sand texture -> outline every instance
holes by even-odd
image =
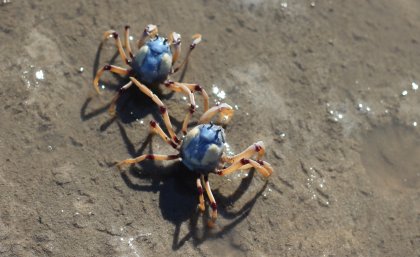
[[[52,0],[30,1],[12,0],[0,5],[0,256],[248,256],[420,256],[420,69],[420,2],[416,0],[266,0],[110,1]],[[114,29],[123,35],[125,24],[131,25],[132,47],[147,24],[157,24],[161,35],[176,31],[182,35],[182,58],[186,53],[193,34],[201,33],[204,39],[195,49],[185,70],[171,76],[172,80],[199,84],[209,92],[211,106],[223,101],[234,107],[235,115],[225,130],[229,154],[238,153],[256,141],[264,141],[266,149],[265,159],[275,168],[272,176],[266,180],[255,170],[237,172],[225,177],[210,174],[210,181],[220,210],[216,228],[208,229],[209,205],[202,216],[197,210],[198,197],[194,174],[178,162],[146,161],[118,172],[114,162],[144,154],[176,154],[159,136],[149,136],[149,121],[155,119],[163,126],[157,106],[134,87],[123,95],[117,105],[117,118],[113,119],[106,110],[116,90],[128,81],[127,77],[105,73],[101,80],[102,94],[98,95],[91,86],[94,75],[99,68],[108,63],[125,67],[111,39],[101,45],[103,31]],[[154,89],[168,108],[176,132],[181,136],[182,121],[189,106],[185,97],[161,86]],[[190,128],[196,124],[203,109],[201,96],[196,94],[198,108],[192,119]]]

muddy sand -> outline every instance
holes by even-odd
[[[351,1],[314,0],[156,1],[23,1],[13,0],[0,5],[0,103],[0,256],[420,256],[420,89],[420,2],[415,0]],[[235,173],[226,177],[211,174],[210,179],[219,208],[219,218],[214,229],[207,229],[208,211],[201,216],[197,211],[198,196],[193,173],[177,162],[148,161],[119,172],[113,162],[146,153],[175,154],[159,137],[150,137],[148,123],[153,118],[161,122],[157,106],[133,88],[118,101],[118,119],[112,119],[106,109],[116,91],[128,78],[107,74],[103,76],[104,93],[98,96],[91,85],[96,69],[109,62],[124,67],[111,40],[101,46],[102,32],[112,28],[123,34],[125,24],[130,24],[134,42],[149,23],[158,24],[161,35],[176,31],[183,36],[183,54],[187,51],[191,35],[201,33],[204,39],[197,47],[185,72],[173,75],[172,80],[201,84],[209,93],[211,105],[224,101],[235,107],[235,115],[226,130],[230,154],[238,153],[253,143],[262,140],[267,150],[265,158],[274,166],[274,174],[267,180],[254,170]],[[160,94],[170,113],[178,134],[189,103],[180,94],[172,94],[163,88]],[[202,98],[197,95],[199,107],[193,118],[192,127],[202,112]]]

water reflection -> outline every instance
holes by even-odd
[[[31,88],[36,88],[40,85],[41,81],[45,80],[45,74],[44,70],[34,65],[29,65],[29,67],[25,68],[22,72],[22,73],[21,77],[25,85],[28,89]]]
[[[414,82],[412,82],[411,86],[412,84],[412,90],[414,90],[414,91],[418,90],[418,84]]]
[[[216,104],[220,104],[220,102],[226,98],[226,94],[224,90],[222,89],[217,85],[213,84],[212,87],[212,92],[214,97],[215,97],[214,101]]]

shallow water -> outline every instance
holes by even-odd
[[[363,150],[361,154],[362,161],[367,173],[378,189],[384,191],[388,191],[412,189],[418,189],[420,185],[420,137],[418,129],[416,128],[393,124],[393,125],[386,126],[373,129],[363,137]]]

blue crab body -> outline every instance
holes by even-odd
[[[147,42],[145,45],[141,47],[139,51],[135,56],[131,65],[134,72],[139,80],[143,83],[147,85],[154,85],[163,82],[167,77],[171,70],[172,64],[172,55],[169,44],[166,39],[158,35],[157,37]]]
[[[187,133],[182,143],[180,151],[183,164],[189,168],[192,171],[198,172],[203,174],[207,174],[215,170],[219,163],[224,149],[225,137],[223,128],[219,126],[211,124],[204,124],[195,127]]]

